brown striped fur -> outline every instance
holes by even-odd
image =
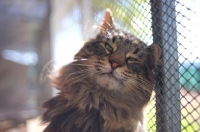
[[[97,37],[86,42],[80,50],[75,56],[75,61],[61,68],[52,78],[52,84],[60,91],[57,96],[44,103],[43,107],[47,109],[43,116],[43,122],[49,122],[44,132],[133,132],[137,131],[139,122],[142,125],[143,117],[143,110],[149,101],[153,90],[154,80],[152,72],[161,53],[160,47],[154,44],[147,46],[141,41],[132,35],[121,30],[115,29],[112,20],[110,12],[107,10],[101,30]]]

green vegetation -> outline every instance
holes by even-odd
[[[153,98],[146,109],[147,117],[148,120],[147,121],[147,128],[148,132],[156,132],[156,116],[155,101],[155,97],[154,100]]]
[[[182,102],[182,107],[184,106],[181,111],[181,132],[196,132],[200,131],[200,114],[199,116],[200,107],[199,103],[195,100],[194,101],[188,102],[187,101],[185,107],[183,103]],[[147,128],[148,132],[155,132],[156,130],[156,115],[155,102],[155,98],[154,98],[149,105],[149,106],[146,110],[148,120],[147,123]],[[183,102],[184,99],[180,101]],[[187,95],[190,96],[192,95]]]
[[[187,105],[183,110],[182,108],[181,115],[182,113],[182,118],[181,122],[182,126],[181,125],[182,132],[195,132],[200,131],[200,118],[199,120],[200,116],[199,113],[198,113],[200,109],[200,106],[195,105],[192,107],[189,105]]]

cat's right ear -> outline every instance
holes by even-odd
[[[107,30],[113,29],[114,27],[112,15],[112,13],[110,9],[106,9],[106,12],[105,12],[103,24],[101,25],[100,32],[101,33]]]

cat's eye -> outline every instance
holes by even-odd
[[[114,51],[113,50],[113,48],[107,43],[105,43],[105,48],[110,52]]]
[[[128,59],[127,57],[127,62],[130,63],[137,62],[138,60],[139,59],[129,57]]]

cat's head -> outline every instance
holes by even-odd
[[[108,9],[105,14],[104,20],[99,33],[96,38],[92,39],[84,44],[84,45],[80,50],[75,56],[75,59],[79,61],[84,60],[89,60],[83,63],[89,63],[84,65],[90,65],[91,69],[91,72],[94,72],[94,78],[99,85],[108,89],[112,89],[117,90],[123,88],[127,88],[128,91],[135,87],[142,87],[142,85],[146,87],[150,87],[153,79],[153,75],[152,71],[156,66],[156,64],[161,54],[161,50],[158,45],[154,44],[148,46],[143,42],[137,38],[130,34],[121,30],[115,28],[113,22],[111,14]]]

